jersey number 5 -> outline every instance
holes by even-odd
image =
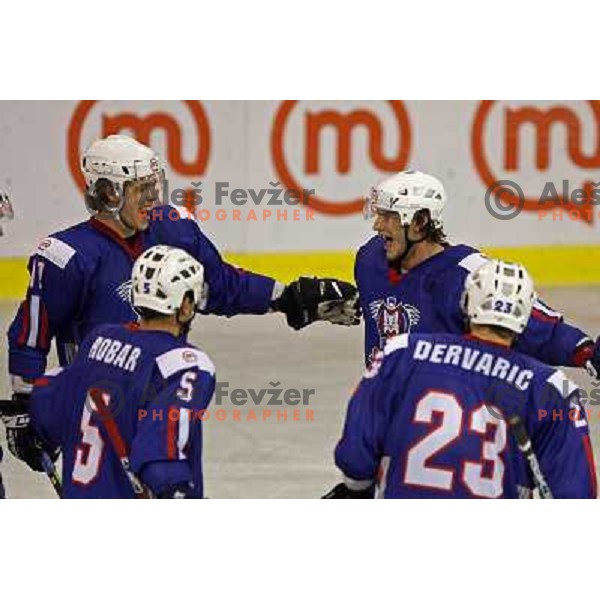
[[[72,477],[73,482],[83,485],[88,485],[93,482],[97,478],[105,447],[105,443],[99,430],[99,428],[91,423],[92,417],[96,410],[95,404],[89,391],[84,405],[80,428],[82,436],[81,440],[76,449],[76,453]],[[102,390],[103,399],[105,406],[109,406],[111,399],[110,395]]]
[[[467,424],[468,432],[482,437],[481,462],[465,461],[458,469],[448,466],[435,466],[430,463],[436,455],[447,449],[460,438],[463,428],[463,408],[454,394],[438,391],[429,391],[417,402],[414,418],[415,423],[433,425],[435,416],[439,417],[440,423],[423,438],[409,449],[404,476],[404,484],[448,491],[454,488],[457,470],[461,471],[462,482],[474,497],[497,498],[502,495],[505,466],[501,456],[506,446],[507,438],[507,426],[499,410],[482,404],[470,413]],[[493,428],[493,438],[489,439],[489,428]]]

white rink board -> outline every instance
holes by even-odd
[[[225,252],[340,250],[355,248],[366,237],[369,228],[360,213],[338,216],[316,212],[311,222],[272,219],[244,222],[252,207],[250,199],[243,208],[226,201],[221,207],[229,211],[224,221],[215,220],[215,182],[229,182],[229,188],[268,188],[283,177],[276,156],[300,188],[313,189],[332,206],[365,195],[370,185],[387,176],[405,153],[407,165],[436,174],[445,182],[449,197],[445,226],[454,238],[476,245],[506,246],[596,243],[598,236],[598,218],[590,225],[578,221],[542,219],[534,212],[523,213],[511,221],[499,221],[487,213],[484,202],[486,186],[475,162],[479,155],[497,179],[515,178],[529,196],[541,193],[544,182],[568,179],[573,189],[600,177],[600,133],[592,105],[585,102],[498,102],[491,107],[482,127],[481,151],[473,149],[475,115],[482,105],[474,101],[398,101],[394,106],[405,114],[403,131],[390,103],[379,101],[302,101],[291,107],[281,129],[274,125],[284,106],[280,101],[190,101],[190,105],[175,101],[101,101],[91,106],[84,119],[74,119],[79,102],[0,102],[0,186],[9,188],[16,208],[15,221],[9,225],[8,235],[0,239],[0,256],[26,256],[48,232],[88,217],[69,168],[68,152],[76,163],[78,152],[128,113],[141,120],[159,112],[164,122],[181,136],[181,144],[169,143],[163,129],[148,130],[152,146],[167,159],[171,190],[202,180],[203,208],[213,212],[203,226]],[[541,129],[525,121],[517,131],[507,125],[511,111],[524,108],[537,110]],[[544,120],[555,115],[556,119],[548,125],[548,164],[540,167],[536,131],[543,137]],[[355,126],[349,128],[347,154],[332,123],[350,123],[353,114]],[[201,134],[192,115],[192,105],[205,116],[208,136]],[[381,131],[380,145],[374,144],[375,161],[371,160],[370,144],[378,126]],[[75,132],[79,123],[78,143],[68,144],[70,127]],[[233,221],[232,209],[240,210],[242,222]],[[282,210],[287,207],[262,205],[257,209]],[[516,168],[506,156],[512,152],[518,158]],[[278,140],[282,153],[272,152]],[[567,148],[568,132],[575,141]],[[205,153],[205,165],[196,159]]]

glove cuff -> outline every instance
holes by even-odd
[[[578,346],[575,350],[571,358],[571,366],[578,367],[584,367],[588,361],[591,361],[594,354],[594,344],[591,340],[583,343]]]
[[[19,394],[23,394],[28,395],[32,393],[34,385],[32,380],[16,375],[11,375],[11,387],[15,395]]]

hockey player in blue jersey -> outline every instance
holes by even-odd
[[[404,171],[384,181],[372,190],[366,204],[366,214],[375,218],[373,229],[378,233],[359,249],[355,262],[355,277],[365,322],[365,362],[369,364],[380,355],[387,338],[403,333],[460,333],[464,329],[460,300],[466,277],[488,259],[470,246],[448,244],[443,228],[442,213],[446,200],[446,193],[441,182],[432,176],[414,171]],[[517,349],[551,365],[586,367],[595,377],[600,370],[600,347],[579,329],[565,322],[560,314],[538,299],[526,328],[517,343]]]
[[[132,304],[141,317],[139,323],[98,326],[84,339],[72,364],[53,377],[46,376],[38,380],[29,402],[28,464],[40,471],[38,446],[45,447],[51,453],[58,448],[62,451],[63,498],[134,498],[134,489],[119,459],[121,451],[129,459],[133,474],[155,496],[162,498],[201,498],[203,494],[202,463],[202,415],[211,400],[215,384],[215,369],[207,355],[185,341],[185,336],[204,293],[203,266],[182,250],[166,246],[155,246],[144,252],[134,264],[132,275]]]
[[[532,283],[524,268],[513,263],[488,261],[467,278],[463,304],[470,334],[462,336],[450,334],[402,334],[387,340],[382,361],[375,363],[366,373],[349,404],[342,438],[335,449],[335,462],[344,475],[344,483],[338,485],[325,497],[330,499],[372,497],[377,485],[377,496],[387,498],[506,498],[531,497],[531,489],[537,484],[545,497],[566,498],[595,498],[597,494],[596,475],[586,416],[580,402],[580,390],[560,371],[512,349],[513,342],[525,329],[535,300]],[[530,470],[513,437],[513,427],[520,427],[534,451],[529,453],[536,466]]]
[[[290,326],[297,330],[318,319],[344,325],[359,324],[359,311],[355,287],[351,284],[331,279],[302,278],[286,286],[269,277],[243,271],[226,263],[189,213],[183,209],[159,203],[165,177],[158,156],[149,148],[126,136],[112,135],[91,144],[82,157],[82,169],[87,185],[85,201],[95,217],[45,238],[29,261],[30,282],[26,297],[9,329],[9,367],[14,397],[24,399],[31,393],[32,381],[44,373],[48,351],[54,338],[61,366],[69,363],[82,339],[96,326],[107,323],[124,323],[135,318],[129,299],[131,265],[145,249],[159,243],[182,248],[204,265],[207,290],[206,300],[199,310],[216,315],[259,314],[275,311],[284,312]],[[19,436],[14,431],[9,437],[9,450],[19,457]]]

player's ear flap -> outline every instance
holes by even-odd
[[[118,203],[118,198],[113,184],[109,180],[101,178],[96,181],[85,193],[85,198],[86,202],[91,209],[95,211],[101,211],[111,204]]]

